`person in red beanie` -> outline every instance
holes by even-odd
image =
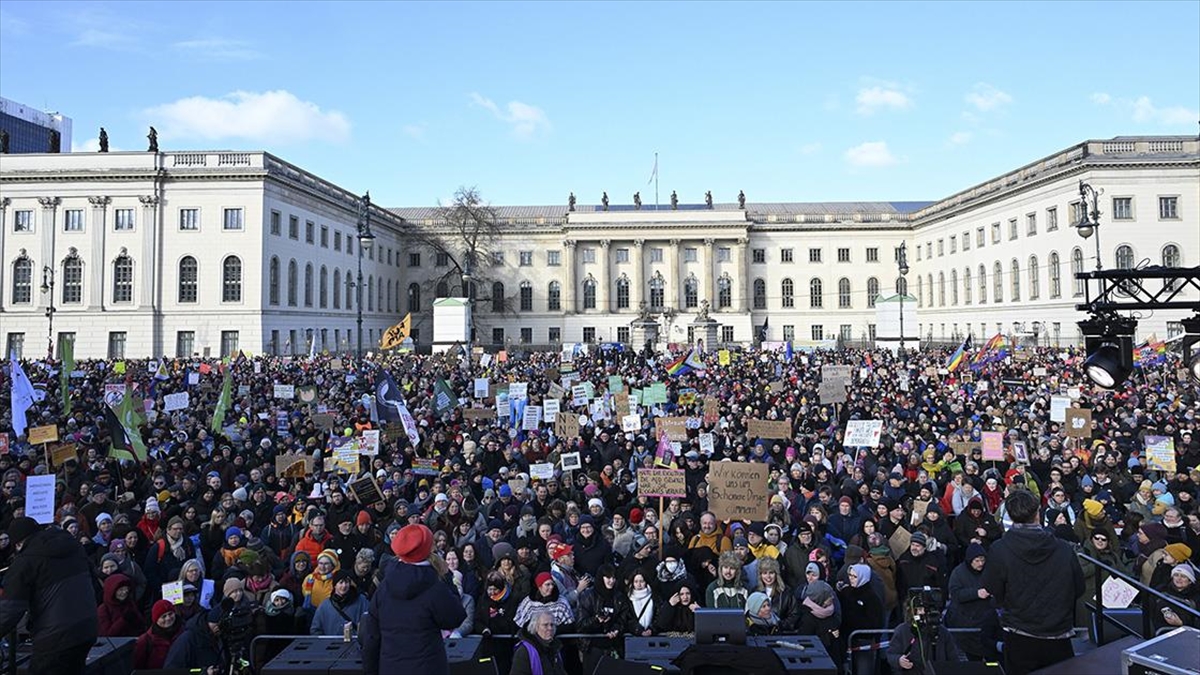
[[[181,633],[181,623],[177,617],[174,604],[167,600],[157,600],[152,607],[151,614],[152,621],[148,630],[139,636],[134,646],[133,659],[134,670],[154,670],[163,668],[170,647]]]
[[[425,525],[413,524],[400,529],[392,538],[391,549],[397,558],[385,562],[381,570],[382,579],[360,623],[359,642],[362,650],[364,675],[406,675],[413,673],[448,675],[449,665],[441,632],[456,629],[466,617],[459,595],[448,576],[444,561],[433,552],[433,534]]]

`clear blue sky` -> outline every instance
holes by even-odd
[[[476,185],[493,204],[558,204],[573,190],[582,203],[595,203],[606,189],[615,203],[629,203],[636,189],[653,202],[653,187],[646,184],[658,151],[662,200],[677,189],[683,202],[701,202],[706,189],[727,203],[743,188],[750,201],[922,200],[940,198],[1088,138],[1141,134],[1197,134],[1200,117],[1200,2],[884,3],[491,3],[147,2],[81,3],[3,1],[0,5],[0,95],[73,117],[76,149],[94,148],[98,126],[106,126],[114,149],[145,149],[146,125],[156,125],[163,149],[264,149],[353,191],[371,190],[376,202],[390,206],[432,205],[462,185]]]

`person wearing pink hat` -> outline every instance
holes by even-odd
[[[441,632],[456,629],[467,618],[458,594],[447,574],[444,562],[433,553],[433,534],[425,525],[413,524],[402,528],[392,537],[391,550],[395,557],[385,560],[381,568],[381,581],[359,623],[364,675],[406,675],[410,673],[426,673],[430,675],[449,675],[449,665]]]

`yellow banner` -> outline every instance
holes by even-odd
[[[409,337],[411,330],[411,313],[408,313],[401,322],[390,328],[385,331],[380,343],[380,350],[386,350],[398,347]]]

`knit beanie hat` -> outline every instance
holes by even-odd
[[[1172,576],[1177,574],[1184,576],[1194,583],[1196,580],[1196,571],[1189,565],[1185,563],[1174,566],[1171,571]]]
[[[1177,542],[1168,545],[1164,547],[1167,553],[1176,561],[1186,561],[1192,556],[1192,550],[1187,544]]]
[[[422,562],[428,558],[433,546],[433,536],[429,528],[421,524],[406,525],[392,538],[391,547],[394,554],[403,562],[411,564]]]
[[[977,542],[973,542],[967,547],[964,558],[968,563],[978,557],[986,557],[986,552],[982,545]]]
[[[242,580],[235,577],[230,578],[225,580],[223,587],[223,597],[229,597],[234,591],[244,590],[244,583]]]
[[[755,617],[763,605],[768,601],[768,597],[763,592],[754,592],[749,595],[746,602],[746,614]]]
[[[355,522],[356,526],[367,525],[373,524],[371,518],[368,512],[364,510],[358,513]]]
[[[538,574],[535,578],[535,588],[539,588],[548,581],[553,581],[552,575],[548,572],[543,572]]]
[[[165,614],[175,612],[174,604],[167,600],[161,599],[153,603],[151,615],[152,622],[156,623]]]
[[[1100,516],[1103,511],[1103,504],[1097,500],[1089,498],[1083,501],[1083,507],[1085,512],[1090,516],[1094,518]]]

